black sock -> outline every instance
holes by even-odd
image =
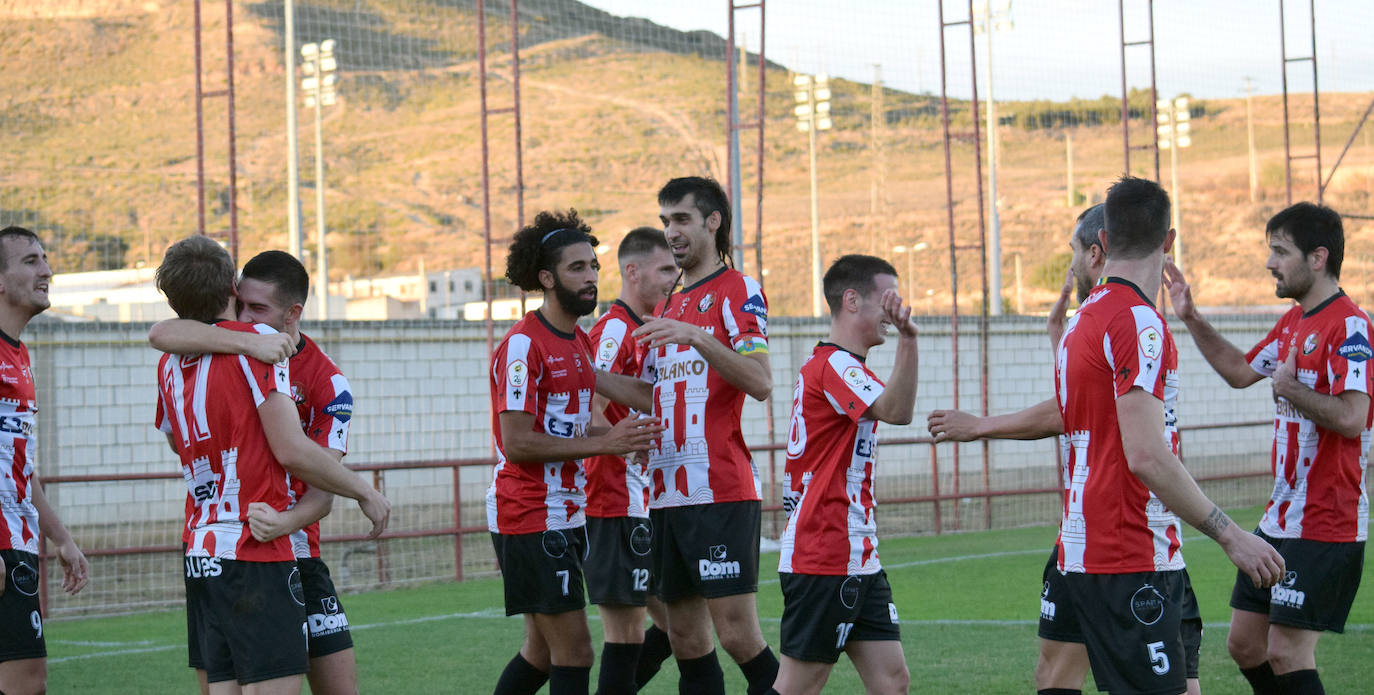
[[[589,683],[591,667],[563,666],[551,666],[549,677],[549,695],[589,695]]]
[[[1043,689],[1037,690],[1037,695],[1081,695],[1081,689],[1053,688]]]
[[[772,686],[776,679],[779,668],[779,662],[766,644],[765,648],[749,661],[739,664],[740,668],[748,683],[747,695],[764,695]]]
[[[1278,692],[1276,688],[1275,676],[1269,662],[1265,661],[1254,667],[1240,669],[1241,673],[1249,683],[1252,689],[1253,695],[1272,695]]]
[[[723,673],[719,664],[715,649],[707,654],[693,659],[677,659],[680,674],[679,687],[679,695],[725,695],[725,690]]]
[[[616,643],[606,642],[603,647],[598,682],[597,695],[634,695],[638,689],[634,679],[640,650],[639,643]]]
[[[525,660],[519,653],[509,662],[499,678],[493,695],[532,695],[538,691],[549,678],[549,674],[539,670]]]
[[[667,633],[655,624],[646,629],[644,633],[644,640],[639,653],[635,682],[637,688],[643,688],[659,671],[662,663],[672,655],[671,645]]]
[[[1276,687],[1275,692],[1287,695],[1324,695],[1325,691],[1316,669],[1305,669],[1274,676],[1273,681]]]

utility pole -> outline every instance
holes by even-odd
[[[1066,206],[1070,208],[1074,207],[1076,203],[1075,196],[1073,159],[1073,150],[1072,133],[1068,131],[1065,132],[1066,152]]]
[[[1249,165],[1249,194],[1251,204],[1257,202],[1257,189],[1258,183],[1256,150],[1253,120],[1252,101],[1253,87],[1251,78],[1247,76],[1245,82],[1247,129]]]
[[[288,244],[290,254],[298,260],[302,260],[301,218],[302,214],[299,198],[299,185],[296,98],[294,6],[294,0],[285,0],[284,13],[284,61],[286,89],[287,154],[288,180]]]
[[[875,63],[871,95],[871,128],[870,133],[872,158],[870,207],[869,216],[871,231],[877,231],[870,236],[870,252],[888,247],[887,228],[885,223],[886,205],[886,174],[882,132],[885,126],[884,93],[881,64]]]
[[[812,276],[812,317],[821,317],[823,301],[822,295],[819,232],[817,169],[817,130],[830,130],[832,123],[829,116],[831,95],[826,74],[816,75],[795,75],[794,80],[796,105],[794,112],[798,119],[797,129],[808,133],[809,152]]]
[[[993,9],[991,0],[984,0],[982,16],[982,31],[985,37],[986,93],[986,116],[988,136],[987,158],[989,173],[989,214],[990,222],[986,249],[988,274],[989,313],[994,316],[1002,314],[1001,251],[999,205],[997,182],[998,124],[993,83],[993,66],[992,33],[997,28],[1011,28],[1010,0],[1002,7]]]
[[[309,43],[301,47],[306,77],[302,81],[302,86],[307,92],[307,107],[314,106],[315,143],[316,163],[315,169],[317,265],[315,281],[319,320],[328,319],[328,275],[324,197],[325,185],[322,146],[322,110],[324,106],[336,103],[335,83],[337,79],[335,72],[337,65],[334,55],[335,39],[326,39],[318,43]]]
[[[1177,233],[1175,240],[1173,254],[1175,262],[1180,269],[1184,269],[1181,221],[1181,201],[1179,197],[1178,162],[1178,150],[1191,145],[1190,128],[1190,110],[1188,97],[1179,97],[1173,100],[1158,100],[1156,106],[1158,124],[1157,128],[1159,146],[1170,150],[1171,198],[1171,226]]]

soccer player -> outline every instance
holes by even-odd
[[[1233,610],[1227,649],[1256,693],[1319,693],[1324,691],[1316,668],[1315,647],[1323,631],[1342,632],[1361,579],[1369,512],[1364,482],[1371,424],[1369,316],[1338,287],[1344,244],[1342,218],[1330,208],[1303,202],[1281,211],[1268,221],[1265,231],[1269,252],[1266,267],[1274,277],[1276,296],[1297,302],[1258,344],[1245,354],[1218,334],[1197,309],[1183,274],[1171,265],[1164,270],[1171,300],[1205,358],[1230,386],[1242,389],[1270,376],[1276,410],[1272,466],[1275,486],[1255,534],[1277,549],[1288,566],[1281,584],[1265,592],[1237,577],[1230,603]]]
[[[487,496],[488,523],[503,579],[506,614],[524,614],[525,640],[518,654],[510,661],[495,686],[496,695],[535,693],[547,680],[551,693],[587,693],[593,654],[584,608],[583,567],[587,552],[583,458],[601,454],[619,455],[646,450],[662,429],[647,417],[625,417],[609,429],[589,428],[596,377],[589,337],[575,322],[596,308],[598,266],[591,231],[571,209],[567,214],[543,212],[514,236],[507,260],[506,278],[523,290],[544,292],[545,303],[519,320],[504,337],[492,357],[490,381],[493,425],[497,462]]]
[[[1039,653],[1035,674],[1036,688],[1041,695],[1072,695],[1080,692],[1089,668],[1089,663],[1082,632],[1064,586],[1065,579],[1058,569],[1058,546],[1052,551],[1042,576]],[[962,411],[936,410],[928,416],[928,429],[937,441],[969,442],[979,439],[1012,439],[1029,440],[1061,435],[1060,444],[1064,447],[1063,426],[1055,400],[1051,398],[1021,411],[997,416],[979,417]],[[1103,206],[1099,204],[1084,210],[1078,217],[1070,241],[1072,256],[1068,277],[1058,300],[1051,310],[1048,323],[1052,346],[1056,347],[1063,332],[1064,312],[1075,288],[1078,302],[1084,302],[1102,273],[1106,258],[1097,234],[1104,226]],[[1197,602],[1185,567],[1182,624],[1188,694],[1200,694],[1199,667],[1203,626]],[[1166,430],[1171,438],[1177,436],[1175,411],[1176,399],[1166,395]],[[1165,379],[1176,382],[1177,364],[1175,360],[1165,365]],[[1060,474],[1066,491],[1070,483],[1061,469]]]
[[[668,430],[650,454],[650,517],[655,533],[652,573],[658,597],[667,604],[671,650],[678,660],[681,692],[721,694],[725,686],[712,639],[712,628],[747,680],[749,695],[764,694],[776,678],[778,661],[762,637],[756,610],[761,501],[757,470],[743,439],[740,419],[745,394],[764,401],[771,394],[772,382],[766,334],[767,304],[760,284],[727,265],[730,249],[730,203],[718,183],[703,177],[671,179],[659,192],[660,216],[669,248],[682,274],[683,289],[672,296],[632,334],[647,347],[643,383],[631,386],[612,375],[597,381],[603,395],[641,410],[651,407],[655,416]]]
[[[784,602],[781,630],[781,667],[770,694],[793,695],[820,693],[841,651],[848,654],[870,695],[907,693],[910,678],[901,644],[897,609],[877,551],[875,481],[878,422],[905,425],[912,421],[917,381],[917,330],[898,292],[898,274],[887,261],[868,255],[846,255],[837,260],[824,275],[823,290],[832,316],[828,340],[820,342],[803,366],[795,384],[784,481],[784,503],[790,514],[781,541],[779,571]],[[884,385],[865,363],[871,348],[884,342],[888,326],[897,327],[898,341],[893,371]]]
[[[355,499],[373,524],[372,537],[382,533],[391,510],[387,499],[304,435],[291,393],[291,379],[287,362],[271,365],[244,356],[220,354],[166,355],[159,362],[157,423],[179,455],[188,487],[186,569],[189,656],[208,692],[290,693],[298,692],[307,666],[305,600],[291,542],[285,535],[264,543],[249,530],[248,516],[254,502],[285,510],[290,501],[290,478],[300,477],[312,486]],[[210,323],[218,321],[231,330],[270,332],[271,327],[234,322],[234,267],[225,250],[206,236],[192,236],[170,246],[156,275],[157,285],[179,317]]]
[[[599,695],[634,694],[641,685],[637,671],[642,646],[653,652],[646,661],[656,669],[671,653],[667,633],[659,627],[666,619],[662,604],[650,597],[650,551],[653,535],[648,512],[647,456],[630,461],[618,456],[603,455],[586,458],[587,531],[589,548],[585,565],[589,602],[598,605],[605,635],[598,682]],[[643,363],[643,350],[630,334],[674,288],[679,272],[660,229],[641,227],[628,232],[617,249],[622,283],[621,295],[590,331],[597,370],[639,378]],[[628,408],[598,395],[593,397],[592,423],[610,426],[629,415]],[[647,631],[643,627],[647,604],[656,621]],[[653,675],[645,672],[644,683]]]
[[[1057,400],[1067,440],[1066,489],[1058,544],[1058,563],[1082,633],[1099,690],[1175,695],[1186,691],[1181,625],[1184,588],[1179,517],[1219,543],[1230,559],[1255,586],[1270,587],[1283,576],[1283,558],[1259,538],[1242,530],[1202,493],[1176,457],[1178,439],[1167,430],[1166,403],[1176,397],[1166,366],[1178,359],[1172,337],[1150,298],[1158,294],[1164,259],[1176,233],[1168,226],[1170,204],[1167,194],[1152,181],[1125,176],[1110,188],[1104,208],[1105,226],[1098,239],[1107,254],[1103,281],[1091,292],[1069,324],[1057,350],[1055,371]]]
[[[39,599],[38,533],[42,533],[52,543],[63,570],[63,589],[73,595],[87,584],[89,563],[45,496],[32,458],[37,442],[35,435],[36,392],[27,346],[18,339],[30,320],[50,306],[48,291],[52,272],[38,236],[26,228],[11,226],[0,230],[0,462],[6,473],[0,480],[0,687],[0,691],[13,695],[44,692],[46,687],[46,648]]]
[[[289,338],[291,390],[301,425],[307,436],[338,461],[346,454],[353,400],[347,378],[312,339],[300,332],[299,323],[309,291],[309,276],[303,265],[288,253],[272,250],[257,255],[244,266],[237,288],[239,321],[264,324],[279,332],[262,336],[207,325],[194,320],[170,319],[153,326],[148,341],[159,350],[175,354],[226,353],[249,354],[238,342],[244,339],[262,340],[268,350],[281,349],[277,338]],[[306,603],[310,663],[307,676],[314,694],[343,695],[357,692],[356,665],[347,617],[320,551],[319,520],[329,513],[334,496],[293,477],[286,510],[279,511],[263,502],[253,502],[248,509],[249,526],[257,540],[265,542],[289,534],[299,570]]]

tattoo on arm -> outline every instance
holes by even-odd
[[[1214,505],[1213,509],[1206,519],[1197,527],[1200,532],[1216,541],[1225,529],[1232,523],[1224,512],[1218,507]]]

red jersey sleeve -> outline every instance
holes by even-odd
[[[1115,396],[1120,397],[1137,386],[1160,400],[1164,398],[1164,369],[1166,342],[1162,321],[1158,313],[1146,305],[1131,306],[1131,312],[1119,312],[1113,316],[1107,326],[1102,347],[1104,354],[1114,373]]]
[[[1367,367],[1369,359],[1374,356],[1369,340],[1369,327],[1367,318],[1356,315],[1345,316],[1342,324],[1336,324],[1338,331],[1331,338],[1332,349],[1327,356],[1327,364],[1328,374],[1332,375],[1331,396],[1349,391],[1371,394],[1371,382]]]
[[[884,389],[884,385],[856,358],[851,354],[842,350],[836,350],[829,355],[820,386],[824,396],[835,409],[853,422],[857,422],[864,417],[870,407]]]
[[[1280,354],[1280,346],[1285,329],[1289,328],[1293,318],[1293,311],[1286,314],[1275,324],[1264,338],[1246,353],[1245,358],[1254,371],[1264,377],[1271,377],[1286,356]]]
[[[319,395],[329,398],[327,402],[311,403],[312,409],[306,432],[311,439],[320,446],[347,453],[347,442],[353,409],[353,398],[348,380],[340,373],[335,373],[315,386]]]
[[[740,354],[768,354],[767,333],[767,301],[760,284],[749,276],[740,276],[740,282],[734,284],[725,294],[721,315],[730,345]]]
[[[526,334],[515,333],[499,348],[493,358],[493,373],[496,383],[494,410],[498,413],[509,411],[523,411],[538,417],[537,399],[533,397],[542,376],[542,364],[537,348]]]

